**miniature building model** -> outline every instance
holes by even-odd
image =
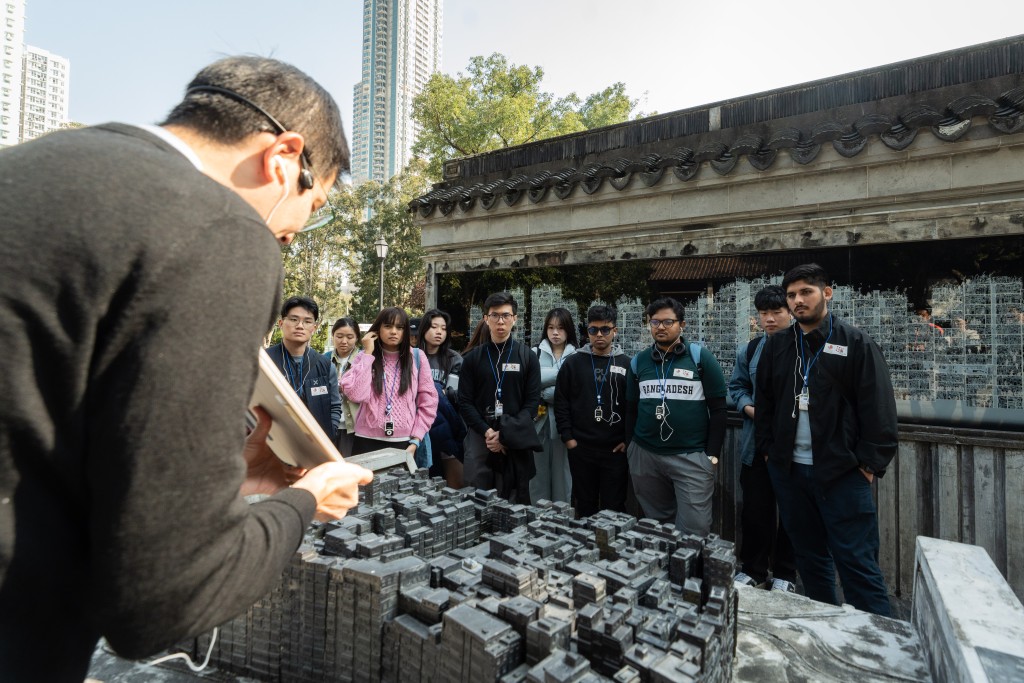
[[[261,679],[288,681],[434,681],[471,682],[724,681],[730,678],[736,638],[735,558],[733,544],[714,535],[704,538],[683,535],[672,526],[608,511],[577,521],[567,504],[512,505],[491,491],[446,488],[443,481],[420,470],[414,475],[384,473],[361,490],[361,505],[337,522],[314,526],[277,587],[244,614],[221,627],[210,660],[216,667]],[[205,655],[210,635],[185,645]]]

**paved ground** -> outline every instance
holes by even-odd
[[[900,681],[930,681],[919,640],[908,622],[869,615],[847,606],[843,608],[817,603],[801,596],[743,587],[739,589],[739,616],[737,653],[732,680],[736,683],[762,683],[778,681],[826,683],[831,681],[865,683]],[[117,658],[101,643],[96,652],[89,674],[91,679],[105,683],[194,683],[200,680],[221,683],[257,683],[250,679],[209,670],[194,675],[180,662],[155,666],[147,666]]]

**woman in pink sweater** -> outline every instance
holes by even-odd
[[[438,401],[428,361],[419,350],[410,348],[408,332],[408,316],[404,310],[392,307],[383,309],[362,339],[363,353],[355,358],[350,369],[341,378],[341,389],[347,399],[361,404],[355,423],[355,441],[353,451],[356,455],[387,447],[404,448],[414,454],[435,419]]]

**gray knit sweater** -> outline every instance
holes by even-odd
[[[308,492],[291,489],[251,507],[240,498],[244,414],[254,381],[260,339],[271,324],[283,274],[278,245],[258,214],[236,194],[200,173],[180,153],[152,134],[132,126],[112,125],[55,133],[0,153],[0,680],[82,681],[98,636],[104,635],[122,655],[139,658],[230,619],[268,591],[278,579],[312,517],[316,503]]]

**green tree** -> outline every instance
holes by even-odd
[[[427,173],[439,179],[444,161],[456,157],[467,156],[627,120],[638,102],[628,99],[623,83],[617,83],[582,100],[573,92],[562,99],[542,90],[543,69],[512,64],[501,54],[495,53],[488,57],[472,57],[464,75],[461,71],[456,77],[436,72],[413,102],[413,115],[421,129],[413,150],[414,155],[428,160]]]
[[[315,348],[323,349],[329,332],[327,323],[348,312],[351,298],[340,290],[346,273],[351,267],[348,226],[355,214],[349,191],[331,193],[331,203],[336,212],[334,221],[321,229],[297,234],[290,245],[281,248],[285,273],[283,292],[283,297],[306,296],[315,300],[320,309],[320,324],[311,342]],[[275,343],[281,336],[275,328],[270,339]]]
[[[383,184],[372,181],[365,183],[355,190],[352,197],[352,205],[359,208],[346,224],[352,265],[352,281],[355,287],[351,312],[360,322],[370,322],[378,312],[380,264],[374,245],[375,241],[382,236],[390,247],[385,262],[385,306],[407,306],[417,284],[425,279],[424,252],[421,245],[421,232],[407,208],[408,202],[428,191],[429,184],[424,174],[425,163],[415,159],[404,171]]]

